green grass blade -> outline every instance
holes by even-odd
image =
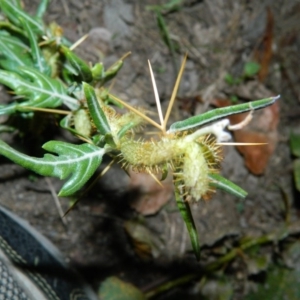
[[[175,54],[176,48],[170,36],[169,31],[167,27],[166,23],[162,14],[160,11],[156,11],[156,17],[158,26],[161,36],[163,40],[167,46],[170,52],[175,73],[178,73],[178,68],[175,59]]]
[[[191,211],[190,207],[188,202],[184,200],[180,193],[178,186],[177,187],[175,183],[175,197],[177,205],[178,208],[184,221],[189,234],[193,250],[196,257],[199,262],[200,256],[200,244],[199,242],[197,230],[195,224]]]
[[[43,148],[48,151],[53,153],[57,153],[59,155],[45,154],[43,158],[37,158],[28,156],[17,151],[2,141],[0,139],[0,154],[6,157],[16,163],[43,176],[57,177],[61,179],[67,179],[60,191],[59,196],[68,196],[73,194],[81,188],[90,178],[94,173],[100,164],[102,160],[105,150],[96,146],[89,144],[75,145],[68,143],[57,141],[51,141],[44,144]]]
[[[209,177],[212,181],[211,180],[210,185],[214,187],[225,191],[233,195],[241,198],[245,198],[246,197],[248,193],[244,190],[238,186],[222,176],[218,174],[210,174]]]
[[[110,127],[105,114],[100,106],[99,102],[96,95],[93,87],[88,84],[84,82],[83,84],[83,88],[84,92],[87,102],[89,110],[89,112],[93,120],[95,125],[99,131],[102,135],[106,135],[111,133]]]
[[[42,73],[49,75],[51,74],[51,70],[49,65],[47,63],[38,44],[38,38],[32,29],[26,21],[22,20],[22,26],[23,26],[30,44],[31,50],[30,52],[36,68]]]
[[[186,130],[191,129],[195,127],[204,125],[232,115],[249,111],[254,110],[260,109],[273,104],[280,96],[275,96],[277,97],[272,97],[237,105],[220,108],[215,109],[199,115],[189,118],[185,120],[173,123],[170,127],[169,132],[174,132]]]

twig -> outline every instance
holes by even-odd
[[[55,189],[51,181],[48,177],[45,177],[45,180],[48,186],[52,196],[54,200],[54,202],[56,206],[60,217],[63,224],[63,225],[67,226],[67,222],[65,218],[64,217],[64,213],[61,206],[59,199],[57,196]]]

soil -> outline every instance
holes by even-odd
[[[211,109],[215,100],[236,95],[243,100],[254,100],[280,94],[279,107],[279,126],[272,131],[276,136],[276,146],[262,174],[254,175],[247,168],[243,157],[234,146],[225,146],[221,174],[249,192],[244,201],[219,191],[210,200],[191,205],[203,250],[199,264],[193,255],[186,229],[172,197],[161,209],[142,218],[151,238],[150,250],[144,253],[130,237],[125,229],[142,216],[132,209],[131,199],[144,191],[130,190],[131,183],[127,175],[115,165],[62,221],[51,193],[51,189],[57,192],[62,184],[59,180],[41,178],[1,157],[0,192],[0,202],[25,219],[53,242],[86,279],[96,288],[106,278],[113,275],[130,282],[145,291],[161,282],[170,280],[184,274],[201,272],[201,267],[233,247],[242,236],[258,237],[286,225],[299,222],[299,194],[295,191],[292,176],[292,159],[289,146],[289,134],[291,130],[299,131],[300,72],[298,66],[300,43],[300,1],[278,1],[262,0],[258,1],[186,0],[178,10],[164,12],[164,17],[171,39],[176,46],[174,53],[170,52],[159,31],[154,12],[146,8],[166,1],[94,0],[52,0],[46,15],[46,22],[56,22],[62,27],[67,38],[74,42],[87,32],[91,35],[75,50],[85,59],[94,63],[101,59],[107,67],[129,51],[131,51],[111,90],[122,99],[133,105],[145,107],[156,113],[154,98],[148,68],[147,60],[151,60],[164,110],[167,106],[182,58],[188,52],[188,58],[177,100],[171,119],[175,121]],[[238,77],[247,61],[253,61],[256,54],[267,52],[261,48],[264,41],[272,36],[271,60],[268,64],[268,75],[262,82],[257,79],[245,80],[238,87],[225,84],[224,75],[229,74]],[[242,299],[251,289],[248,269],[240,257],[225,270],[233,283],[234,299]],[[27,12],[34,12],[38,1],[24,1]],[[71,199],[60,199],[63,211],[67,211]],[[19,142],[18,146],[28,150],[30,138]],[[264,248],[265,253],[273,254],[276,246]],[[55,130],[55,138],[63,139],[62,132]],[[256,87],[249,92],[249,82],[255,82]],[[171,293],[162,295],[160,299],[171,299]],[[182,292],[191,294],[189,287],[183,287]],[[260,132],[269,133],[268,129],[262,127]],[[267,23],[272,31],[266,31]],[[10,136],[1,136],[6,140]]]

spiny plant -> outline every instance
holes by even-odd
[[[166,178],[169,171],[173,174],[176,202],[188,230],[193,249],[198,259],[200,255],[200,245],[189,202],[210,198],[213,192],[218,188],[239,197],[244,197],[248,194],[244,190],[219,174],[222,158],[221,146],[229,143],[231,136],[226,129],[233,130],[239,129],[246,124],[231,125],[227,117],[231,115],[250,111],[249,117],[253,111],[273,104],[279,96],[223,108],[219,108],[172,124],[167,131],[168,121],[181,79],[186,59],[182,63],[165,116],[163,116],[152,70],[149,63],[160,123],[149,118],[145,109],[132,107],[111,93],[104,85],[115,76],[123,63],[123,57],[106,71],[102,63],[98,63],[93,66],[89,65],[72,51],[76,45],[72,45],[62,36],[62,30],[57,24],[45,25],[42,20],[42,16],[46,9],[47,0],[42,1],[34,17],[27,14],[21,6],[21,1],[0,0],[1,9],[6,18],[0,24],[0,82],[9,88],[17,96],[13,102],[0,106],[0,115],[17,115],[32,114],[40,110],[48,112],[65,114],[59,125],[78,137],[81,144],[58,141],[49,141],[41,147],[48,152],[42,158],[32,157],[22,153],[0,140],[0,154],[20,165],[43,176],[54,176],[66,181],[59,192],[59,196],[70,196],[79,191],[88,181],[100,165],[104,155],[108,155],[125,170],[131,168],[136,171],[149,173],[159,183]],[[146,140],[135,139],[136,133],[147,122],[160,131],[156,136]],[[112,104],[117,103],[129,110],[123,114],[117,113]],[[68,108],[63,110],[59,107]]]

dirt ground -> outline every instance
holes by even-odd
[[[171,117],[173,121],[211,109],[218,99],[228,99],[234,95],[244,101],[265,98],[277,94],[281,95],[276,111],[267,111],[272,115],[255,114],[251,130],[264,136],[274,148],[274,153],[264,150],[249,163],[256,171],[265,161],[267,166],[256,175],[245,166],[245,159],[234,146],[225,146],[221,173],[250,194],[243,200],[218,191],[210,201],[192,205],[203,252],[199,263],[193,256],[188,235],[173,198],[169,182],[164,193],[148,184],[149,180],[136,176],[130,181],[126,174],[116,166],[112,168],[64,219],[65,224],[61,221],[50,190],[58,191],[61,184],[59,180],[41,178],[1,158],[0,191],[0,201],[26,220],[52,241],[89,282],[97,289],[102,280],[113,275],[130,282],[145,291],[162,282],[190,273],[201,274],[201,268],[233,248],[242,237],[258,237],[272,232],[288,224],[293,224],[297,232],[299,228],[299,195],[294,189],[292,174],[292,159],[289,146],[289,135],[291,130],[299,131],[300,72],[298,67],[300,46],[300,1],[282,0],[278,1],[264,0],[257,1],[185,0],[178,10],[165,12],[164,17],[172,41],[176,48],[173,54],[162,39],[153,11],[149,10],[148,6],[161,4],[165,1],[95,0],[52,0],[46,18],[47,23],[54,21],[61,25],[67,38],[74,42],[87,32],[91,35],[76,51],[88,61],[95,62],[101,59],[108,66],[129,51],[133,52],[127,59],[113,86],[113,92],[128,103],[156,111],[147,60],[151,61],[155,74],[163,108],[167,106],[182,58],[188,52],[188,60],[175,107]],[[252,290],[254,283],[250,280],[252,275],[242,255],[223,268],[230,280],[234,299],[241,299]],[[245,80],[237,85],[230,85],[223,79],[227,73],[239,78],[246,62],[259,60],[267,73]],[[132,233],[137,227],[143,223],[142,229],[147,231],[147,252],[141,250]],[[261,250],[271,259],[276,251],[276,245],[272,243]],[[185,297],[191,299],[203,299],[191,297],[191,286],[186,286],[175,293],[186,293]],[[25,1],[26,10],[34,11],[37,1]],[[68,208],[70,199],[60,199],[63,211]],[[157,299],[175,299],[174,291]],[[160,202],[146,207],[155,197]],[[146,201],[145,207],[136,203],[141,200]],[[56,137],[63,139],[59,131]],[[131,208],[137,207],[141,214]]]

